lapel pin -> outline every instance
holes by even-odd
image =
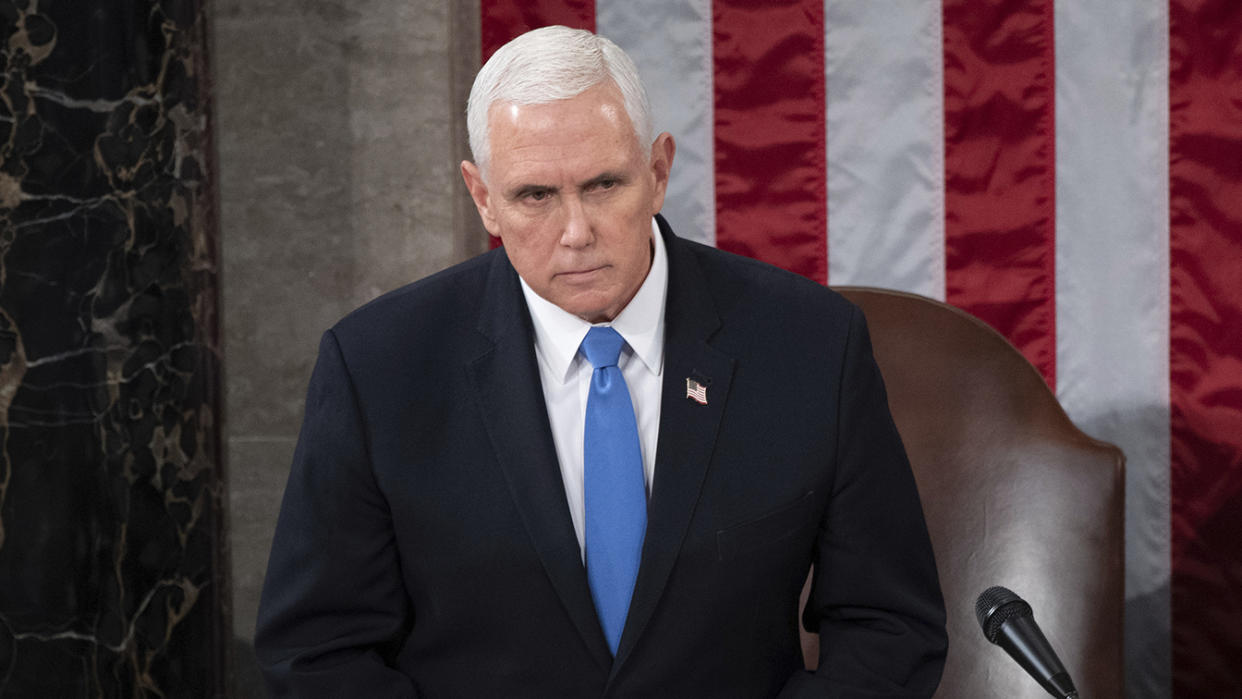
[[[686,378],[686,397],[702,405],[707,405],[707,385],[699,382],[692,378]]]

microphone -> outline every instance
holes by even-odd
[[[976,603],[976,616],[987,640],[1001,647],[1049,692],[1059,699],[1078,699],[1078,694],[1067,672],[1046,638],[1034,620],[1031,606],[1011,591],[1003,587],[993,586],[980,594]]]

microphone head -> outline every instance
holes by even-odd
[[[976,602],[976,616],[985,636],[989,642],[996,643],[1002,625],[1010,619],[1017,617],[1030,617],[1034,615],[1029,604],[1007,588],[999,586],[989,588],[980,594]]]

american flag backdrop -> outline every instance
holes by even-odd
[[[823,282],[896,288],[947,301],[983,319],[1008,337],[1043,374],[1073,420],[1089,434],[1119,445],[1126,452],[1126,695],[1132,697],[1242,697],[1242,0],[480,0],[480,31],[484,59],[511,37],[536,26],[562,24],[595,30],[617,41],[635,59],[650,91],[658,128],[674,134],[677,151],[665,214],[680,235],[771,262]]]

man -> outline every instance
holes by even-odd
[[[945,648],[943,607],[921,509],[859,311],[826,288],[772,267],[680,240],[659,215],[675,150],[669,133],[653,137],[648,105],[633,64],[614,44],[587,32],[555,27],[533,31],[502,47],[481,71],[472,90],[467,118],[475,161],[461,170],[485,226],[505,246],[383,297],[352,313],[325,334],[308,394],[306,417],[278,524],[255,643],[271,689],[277,696],[442,697],[601,697],[930,696],[939,680]],[[816,570],[804,622],[822,638],[817,673],[803,671],[795,610],[810,565]]]

